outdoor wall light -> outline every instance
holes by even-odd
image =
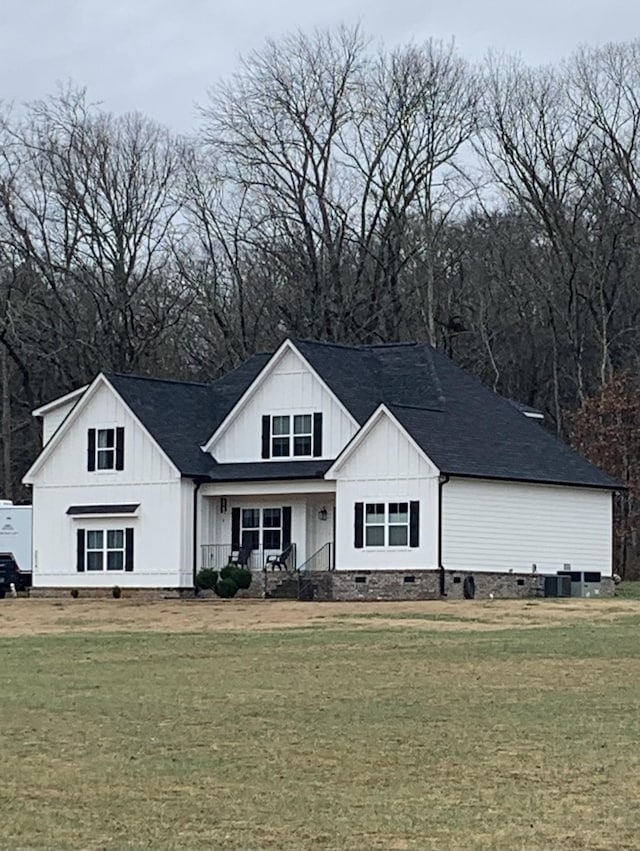
[[[221,497],[220,500],[220,513],[226,513],[227,511],[227,498],[225,497]]]
[[[321,521],[325,521],[327,520],[328,514],[327,510],[324,506],[318,513],[318,517]]]

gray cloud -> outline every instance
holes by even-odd
[[[541,0],[534,3],[521,0],[454,0],[447,5],[435,0],[326,0],[316,5],[292,0],[238,0],[235,4],[216,0],[30,0],[3,0],[1,24],[3,47],[0,57],[0,99],[19,102],[41,97],[54,90],[56,83],[71,80],[88,88],[91,100],[98,100],[113,111],[139,110],[185,132],[196,124],[194,102],[205,102],[207,88],[236,68],[238,56],[260,46],[266,37],[275,37],[287,31],[360,22],[368,34],[389,44],[423,40],[431,36],[447,39],[454,37],[462,54],[479,60],[489,48],[522,55],[527,62],[545,63],[569,54],[581,43],[597,44],[633,38],[640,30],[640,4],[635,0]]]

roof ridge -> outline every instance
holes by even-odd
[[[147,381],[152,382],[167,383],[185,385],[207,387],[211,387],[213,382],[200,382],[167,378],[162,378],[155,376],[146,376],[133,373],[127,373],[113,371],[103,372],[103,374],[108,380],[111,376],[121,378]]]
[[[444,405],[441,407],[413,404],[391,402],[389,403],[382,403],[392,410],[396,408],[411,410],[417,410],[434,412],[445,413]]]
[[[423,343],[416,341],[392,342],[370,343],[363,343],[353,344],[329,341],[322,341],[305,338],[298,338],[294,337],[290,340],[295,346],[296,342],[321,346],[347,349],[354,351],[363,351],[382,348],[401,347],[411,347],[426,346],[430,347],[430,343]]]

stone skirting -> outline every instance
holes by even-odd
[[[298,573],[283,572],[254,572],[250,589],[238,591],[237,599],[294,599],[324,601],[393,601],[441,599],[441,570],[398,571],[394,570],[343,571]],[[544,595],[544,576],[537,574],[508,574],[495,572],[444,571],[444,599],[462,600],[470,590],[469,577],[473,577],[474,599],[510,599],[540,597]],[[193,598],[193,588],[173,589],[122,588],[122,598],[142,600]],[[38,598],[58,598],[71,596],[71,588],[31,588],[30,596]],[[77,588],[79,598],[112,598],[112,587],[104,588]],[[615,585],[611,578],[605,577],[601,579],[600,597],[614,596]],[[200,592],[202,599],[215,596],[212,591]]]
[[[308,573],[303,580],[303,590],[306,582],[307,592],[304,598],[317,600],[354,601],[372,600],[387,601],[441,599],[441,570],[404,571],[388,570],[372,570],[368,571],[336,571],[329,573]],[[541,597],[544,593],[544,576],[537,574],[508,574],[497,572],[478,572],[444,571],[444,599],[461,600],[472,591],[474,599],[511,599]],[[606,577],[601,580],[600,597],[613,597],[615,586],[612,579]]]
[[[33,598],[67,598],[75,596],[79,599],[98,599],[113,598],[113,586],[104,588],[60,587],[53,587],[31,588],[28,595]],[[121,586],[121,599],[133,599],[143,601],[147,600],[178,599],[184,596],[193,596],[193,589],[159,588],[131,588]],[[71,592],[77,591],[77,595]]]

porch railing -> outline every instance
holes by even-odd
[[[308,572],[331,571],[334,569],[334,547],[333,542],[328,542],[305,561],[298,569],[300,573]]]
[[[233,552],[231,545],[225,544],[202,544],[201,549],[201,567],[214,569],[219,571],[229,563]],[[278,550],[271,550],[257,549],[251,551],[246,567],[253,571],[271,570],[271,565],[268,560],[281,554]],[[286,560],[286,570],[293,571],[297,570],[296,551],[296,546],[294,542],[291,552]],[[275,570],[279,570],[277,564]]]

